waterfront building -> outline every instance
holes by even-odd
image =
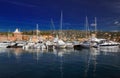
[[[20,32],[17,28],[13,33],[15,40],[22,40],[22,32]]]
[[[7,41],[8,37],[4,35],[0,35],[0,42],[5,41]]]

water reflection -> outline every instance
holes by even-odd
[[[120,52],[120,48],[118,47],[103,47],[99,49],[100,51],[105,52]]]
[[[87,78],[88,73],[89,69],[90,62],[91,56],[89,52],[88,53],[88,54],[86,58],[85,67],[85,72],[84,70],[85,73],[84,78]]]
[[[115,54],[120,52],[120,48],[108,49],[100,50],[102,49],[95,48],[87,49],[83,49],[79,51],[80,50],[68,49],[54,49],[50,51],[46,50],[32,49],[30,49],[24,50],[20,48],[15,48],[17,49],[14,48],[10,49],[0,48],[0,54],[8,52],[7,53],[9,58],[11,55],[11,54],[15,54],[13,55],[17,58],[21,58],[19,57],[25,53],[29,53],[34,55],[32,56],[37,59],[35,60],[39,60],[39,57],[41,57],[43,53],[50,53],[55,55],[56,56],[61,57],[65,55],[71,54],[72,53],[83,52],[88,53],[88,57],[92,60],[95,60],[97,58],[95,57],[102,54],[103,55],[115,55]]]
[[[15,49],[12,49],[11,53],[12,51],[16,57],[17,58],[18,58],[23,54],[23,50],[19,48]]]
[[[59,52],[58,55],[59,57],[60,55],[60,68],[61,78],[63,78],[63,52]]]
[[[96,73],[97,63],[97,55],[100,55],[100,51],[99,50],[95,48],[91,48],[90,52],[91,50],[91,56],[93,63],[93,77],[95,78],[96,77]]]
[[[97,63],[97,56],[100,55],[100,50],[96,48],[90,48],[90,50],[88,50],[88,54],[85,67],[85,73],[84,78],[90,77],[88,75],[89,72],[88,72],[90,68],[90,65],[93,65],[93,70],[92,68],[93,75],[92,73],[93,77],[94,78],[96,77],[96,73]]]
[[[5,48],[0,48],[0,54],[8,52],[9,50]]]
[[[39,60],[39,57],[44,53],[51,53],[55,55],[56,56],[62,57],[63,56],[67,54],[75,53],[80,52],[85,52],[86,53],[87,52],[91,54],[89,54],[91,57],[91,59],[96,59],[94,58],[98,55],[104,54],[102,55],[112,55],[113,54],[114,55],[116,51],[116,53],[120,52],[120,48],[113,48],[115,49],[111,48],[112,49],[108,48],[110,49],[106,48],[102,49],[96,48],[87,49],[83,49],[79,51],[80,50],[68,49],[54,49],[50,51],[46,50],[32,49],[22,50],[24,49],[18,48],[14,48],[10,49],[0,48],[0,54],[8,52],[6,53],[8,53],[8,57],[10,57],[10,54],[15,54],[13,55],[17,57],[15,58],[19,58],[22,54],[27,53],[32,53],[34,56],[36,53],[36,59]]]
[[[18,48],[19,49],[10,49],[4,48],[0,48],[0,54],[5,53],[6,54],[7,52],[8,57],[12,56],[10,55],[13,54],[17,57],[19,57],[23,52],[23,50]]]
[[[11,61],[11,58],[15,57],[15,61],[17,59],[26,60],[24,61],[19,61],[19,65],[20,64],[24,62],[24,64],[30,63],[28,65],[28,67],[31,62],[36,64],[32,64],[33,65],[39,65],[38,68],[38,70],[41,65],[41,69],[48,69],[52,68],[55,72],[59,71],[59,78],[67,78],[66,75],[66,74],[71,76],[72,75],[72,72],[73,71],[73,73],[77,71],[82,77],[87,78],[91,77],[92,78],[96,78],[99,73],[98,72],[99,68],[103,66],[104,69],[106,69],[106,67],[110,66],[114,67],[118,67],[118,69],[120,64],[119,61],[120,58],[118,57],[120,53],[119,51],[117,52],[101,51],[101,50],[96,48],[86,49],[79,50],[69,49],[54,49],[50,51],[46,50],[42,50],[42,51],[38,49],[32,49],[24,50],[19,48],[17,49],[0,49],[0,60],[3,56],[1,55],[4,55],[4,57],[8,57]],[[73,70],[72,71],[69,71],[69,69]],[[71,73],[71,74],[69,74],[66,72],[68,72]],[[111,70],[111,68],[108,69]],[[59,68],[54,68],[57,67]],[[37,60],[37,64],[36,62]],[[79,69],[79,73],[78,71]],[[41,72],[43,72],[42,70]],[[81,73],[82,71],[82,75]],[[78,78],[80,78],[79,76]],[[110,59],[112,60],[109,60]],[[52,63],[54,64],[51,64]],[[54,66],[51,66],[52,65]],[[82,66],[84,67],[81,67]]]

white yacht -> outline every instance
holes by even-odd
[[[45,44],[48,50],[49,49],[54,49],[55,48],[52,42],[48,40],[48,41],[45,42]]]
[[[27,42],[23,47],[23,49],[29,49],[33,47],[35,43],[31,42]]]
[[[37,42],[39,43],[35,43],[33,46],[34,49],[39,49],[43,50],[46,49],[46,45],[42,42]]]
[[[80,43],[80,46],[84,48],[88,48],[93,47],[97,48],[99,43],[100,43],[101,40],[105,40],[103,39],[99,39],[95,37],[92,37],[87,40]]]
[[[102,40],[100,44],[99,43],[98,48],[100,51],[107,52],[120,52],[120,46],[119,48],[120,44],[120,43],[112,41],[106,40]]]
[[[74,48],[74,46],[72,42],[66,42],[66,48]]]
[[[119,47],[120,43],[108,40],[101,40],[98,46],[101,48],[114,48]]]
[[[66,45],[64,41],[60,39],[57,41],[56,48],[61,48],[59,49],[66,48]]]
[[[0,42],[0,48],[7,48],[11,43],[7,41],[3,41],[5,42]]]

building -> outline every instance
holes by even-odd
[[[9,40],[7,39],[9,38],[5,35],[0,35],[0,42],[5,41]]]
[[[22,40],[22,32],[20,32],[17,28],[13,33],[13,35],[16,41]]]

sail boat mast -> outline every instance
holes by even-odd
[[[61,30],[61,34],[62,32],[62,26],[63,18],[63,14],[61,10],[61,16],[60,25],[61,29],[60,27]]]
[[[62,36],[63,32],[62,34],[62,28],[63,22],[62,24],[63,20],[63,14],[61,10],[61,14],[60,23],[60,28],[59,35],[61,39],[63,35]]]
[[[53,33],[55,33],[55,26],[52,18],[51,17],[51,22],[53,29]]]
[[[88,38],[88,32],[89,31],[88,24],[88,17],[86,15],[86,38]]]
[[[95,34],[97,37],[97,18],[95,16]]]

